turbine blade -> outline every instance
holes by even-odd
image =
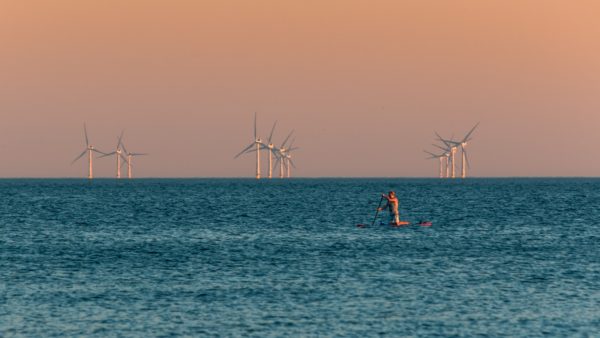
[[[291,158],[289,159],[290,163],[294,169],[298,169],[297,168],[294,163],[292,159]]]
[[[293,147],[295,148],[291,148],[286,151],[288,153],[292,152],[293,151],[300,149],[300,147]]]
[[[128,154],[129,152],[127,151],[125,146],[123,142],[121,142],[121,146],[124,152],[124,153]]]
[[[438,148],[444,151],[449,151],[449,150],[448,148],[444,148],[438,145],[434,144],[432,144],[433,146]]]
[[[272,139],[274,132],[275,129],[277,124],[277,121],[274,122],[274,123],[268,139],[268,143],[270,144],[272,143]]]
[[[437,139],[441,139],[439,140],[443,139],[437,131],[434,131],[435,135],[439,138]]]
[[[293,146],[295,142],[296,138],[294,137],[290,143],[290,145],[288,147],[288,151],[289,153],[289,149],[293,148]]]
[[[146,153],[131,153],[128,155],[135,156],[146,156],[150,154]]]
[[[255,143],[253,143],[251,144],[235,156],[234,159],[238,158],[240,156],[249,150],[254,146],[255,146]]]
[[[124,135],[124,131],[123,129],[119,137],[118,138],[117,148],[119,148],[122,143],[122,139]]]
[[[448,143],[448,141],[441,137],[437,131],[434,132],[436,136],[437,136],[439,141],[443,142],[447,147],[448,147],[452,146]]]
[[[286,138],[282,144],[279,148],[284,148],[285,144],[288,142],[289,138],[293,135],[294,131],[293,129],[288,136]]]
[[[269,150],[269,147],[263,143],[260,143],[256,142],[251,146],[253,146],[258,143],[260,148],[260,149],[265,150]],[[257,152],[255,151],[257,151],[255,147],[254,149],[248,150],[247,153]]]
[[[278,149],[274,149],[273,151],[273,155],[274,154],[276,158],[281,158],[283,156],[280,150]]]
[[[478,122],[467,134],[464,138],[462,142],[467,142],[468,139],[478,126],[480,122]]]
[[[73,164],[87,153],[88,149],[85,150],[70,163]]]
[[[440,139],[440,141],[441,141],[449,147],[456,146],[461,144],[461,142],[453,141],[452,139],[448,140],[444,139]]]
[[[87,131],[86,125],[84,122],[84,132],[86,144],[86,147],[89,147],[89,141]]]
[[[471,168],[469,159],[468,154],[468,153],[464,148],[463,151],[464,152],[467,166],[468,170],[469,169]]]
[[[104,153],[97,151],[98,152],[104,155],[98,157],[98,158],[102,158],[114,155],[116,154],[116,152],[106,153]]]
[[[423,151],[431,156],[432,157],[427,158],[430,159],[440,157],[443,155],[437,155],[431,152],[425,150]]]

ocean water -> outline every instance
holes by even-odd
[[[473,179],[452,181],[432,179],[302,179],[263,181],[239,179],[157,180],[0,180],[0,337],[124,336],[129,337],[176,336],[248,336],[261,337],[304,336],[350,337],[389,336],[598,336],[600,325],[600,179]],[[402,220],[432,220],[433,227],[410,226],[398,228],[381,225],[359,229],[355,224],[371,222],[381,193],[394,189],[400,197]]]

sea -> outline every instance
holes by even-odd
[[[0,337],[407,337],[531,337],[600,336],[600,178],[472,178],[461,180],[391,178],[381,179],[298,179],[283,180],[225,179],[92,179],[0,179]],[[400,200],[401,219],[413,224],[398,228],[379,223],[389,218],[383,212],[372,226],[381,194],[394,189]],[[420,219],[433,222],[431,227],[418,226]]]

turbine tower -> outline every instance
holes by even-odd
[[[149,154],[145,153],[131,153],[127,151],[125,146],[123,142],[121,140],[121,143],[120,143],[124,153],[126,154],[127,172],[128,179],[132,179],[132,163],[133,157],[140,156],[146,156]]]
[[[122,165],[121,163],[121,159],[125,160],[127,163],[127,159],[123,154],[123,152],[121,148],[122,140],[124,134],[123,130],[118,138],[118,142],[116,148],[116,150],[110,153],[105,154],[99,157],[101,158],[111,156],[116,156],[116,178],[119,179],[121,178],[121,169]]]
[[[260,149],[265,146],[261,139],[257,135],[257,116],[255,112],[254,119],[254,141],[247,147],[235,156],[234,159],[238,158],[238,157],[247,152],[251,152],[250,150],[254,147],[256,148],[252,151],[256,151],[256,179],[261,179],[260,162]]]
[[[273,169],[273,159],[274,151],[275,147],[272,141],[273,134],[277,124],[277,121],[275,121],[268,139],[268,144],[267,146],[269,159],[268,163],[269,167],[268,176],[269,179],[272,179]]]
[[[84,131],[86,146],[85,150],[78,156],[73,160],[71,164],[73,164],[81,158],[87,153],[88,155],[88,179],[92,179],[93,177],[93,152],[104,154],[104,153],[96,149],[95,148],[94,146],[89,143],[89,140],[87,132],[86,124],[84,122]]]

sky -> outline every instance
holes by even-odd
[[[253,141],[253,114],[257,111],[259,134],[265,139],[274,121],[279,121],[274,140],[279,143],[292,128],[296,134],[295,176],[408,177],[437,176],[437,162],[427,159],[423,150],[434,151],[434,130],[447,137],[464,135],[477,121],[481,123],[468,147],[472,176],[596,176],[600,175],[600,26],[598,1],[464,0],[447,1],[353,0],[291,1],[271,0],[102,0],[0,0],[0,177],[85,177],[86,162],[70,163],[84,149],[83,122],[87,124],[91,142],[102,151],[113,151],[120,131],[125,130],[124,143],[130,151],[151,153],[134,161],[134,175],[141,177],[253,177],[255,157],[246,155],[234,161],[233,156]],[[95,176],[113,177],[115,164],[113,159],[96,160]]]

